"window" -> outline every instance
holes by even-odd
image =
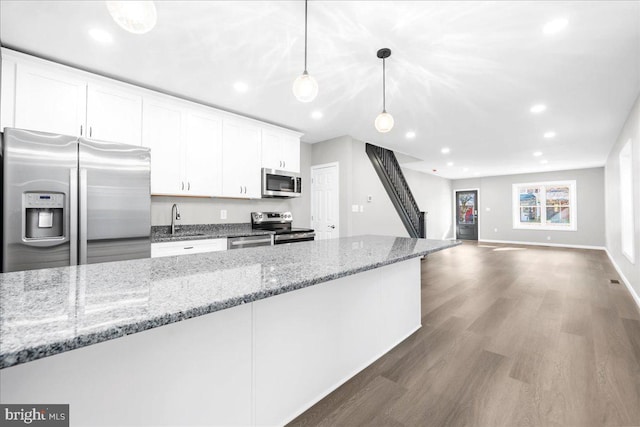
[[[620,189],[621,237],[621,247],[623,255],[633,263],[635,256],[634,239],[635,231],[633,209],[634,209],[633,196],[633,183],[632,156],[631,139],[624,146],[619,154],[620,174]]]
[[[548,182],[513,184],[513,228],[524,229],[563,230],[575,231],[577,227],[576,181],[560,181],[558,182]]]

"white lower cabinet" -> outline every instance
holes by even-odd
[[[409,260],[230,308],[65,352],[0,370],[0,395],[3,403],[62,402],[71,404],[73,425],[109,426],[114,425],[146,426],[155,425],[277,426],[286,424],[399,343],[420,327],[420,259]],[[203,306],[224,297],[225,287],[211,286],[221,281],[242,287],[262,282],[267,267],[258,263],[238,268],[192,274],[180,280],[171,280],[171,270],[161,270],[156,278],[153,270],[147,271],[153,281],[139,310],[158,310],[157,315],[200,300]],[[174,299],[183,289],[184,301]],[[135,307],[118,307],[129,312]]]
[[[208,252],[223,251],[227,249],[227,238],[222,238],[218,239],[211,239],[193,240],[174,242],[167,242],[151,243],[151,257],[153,258],[169,256],[182,255]]]

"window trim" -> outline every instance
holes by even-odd
[[[559,181],[552,181],[521,183],[516,183],[512,184],[512,207],[513,229],[538,230],[567,231],[577,231],[577,189],[575,180],[563,180]],[[551,186],[568,186],[570,192],[569,196],[570,220],[570,224],[558,224],[556,225],[546,222],[546,188]],[[519,191],[521,187],[537,187],[544,187],[544,204],[540,205],[541,213],[541,223],[537,224],[533,223],[522,223],[520,220],[520,193]]]

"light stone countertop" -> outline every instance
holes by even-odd
[[[237,250],[46,269],[0,274],[0,369],[228,308],[424,255],[460,244],[461,242],[366,235],[352,237]]]
[[[202,239],[208,239],[268,235],[275,233],[272,231],[252,229],[251,223],[230,223],[228,224],[207,224],[185,225],[176,225],[176,234],[170,235],[170,226],[153,226],[151,230],[151,243],[183,241]]]

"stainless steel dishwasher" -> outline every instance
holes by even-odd
[[[238,237],[231,237],[227,239],[227,249],[239,249],[252,247],[265,246],[269,246],[273,245],[273,235],[267,235],[248,236]]]

